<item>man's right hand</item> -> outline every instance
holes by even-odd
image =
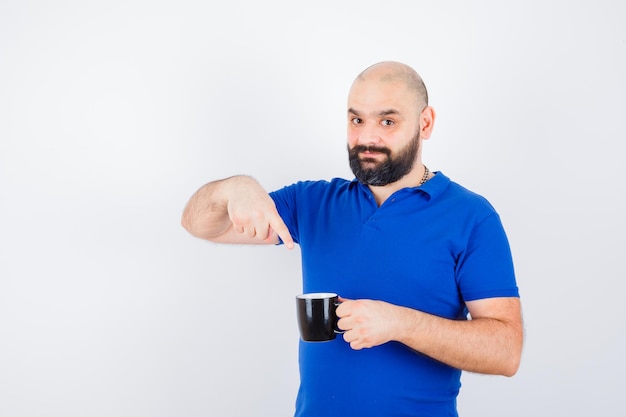
[[[290,250],[294,245],[293,240],[287,227],[280,216],[272,199],[256,180],[249,177],[236,177],[232,179],[234,184],[230,192],[227,208],[228,214],[234,231],[250,239],[255,239],[264,243],[277,244],[279,237]]]
[[[190,199],[185,208],[182,218],[182,224],[192,235],[220,243],[277,244],[280,238],[288,249],[294,248],[294,242],[287,227],[278,213],[274,202],[269,195],[257,181],[247,176],[236,176],[222,180],[211,182],[200,188]]]

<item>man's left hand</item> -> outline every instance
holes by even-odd
[[[336,311],[339,318],[338,324],[338,328],[344,331],[344,340],[349,343],[352,349],[359,350],[365,348],[369,348],[383,344],[393,339],[394,330],[398,325],[400,321],[400,315],[399,308],[392,304],[381,301],[363,299],[357,300],[352,300],[340,298],[341,304],[338,306]]]

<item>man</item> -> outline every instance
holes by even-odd
[[[268,194],[254,179],[242,175],[206,184],[192,196],[183,213],[182,224],[192,235],[220,243],[262,243],[301,247],[304,292],[335,292],[344,297],[337,311],[343,337],[327,343],[300,343],[300,366],[301,382],[296,405],[296,416],[456,416],[456,398],[459,392],[461,371],[514,376],[519,366],[523,341],[521,310],[509,245],[498,215],[486,200],[453,182],[441,172],[431,173],[422,162],[422,142],[430,137],[435,119],[424,84],[415,70],[398,62],[381,62],[366,69],[355,79],[348,96],[348,158],[356,180],[304,181]]]

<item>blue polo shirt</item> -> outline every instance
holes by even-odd
[[[293,238],[301,247],[304,292],[335,292],[348,299],[374,299],[416,309],[450,319],[466,320],[465,301],[495,297],[519,297],[509,245],[498,214],[486,199],[453,182],[440,171],[435,176],[422,186],[399,190],[378,207],[370,189],[355,180],[303,181],[270,193]],[[323,416],[456,416],[456,398],[459,392],[461,371],[441,363],[395,342],[355,352],[341,337],[329,342],[300,342],[299,359],[301,383],[296,403],[296,416],[316,417]]]

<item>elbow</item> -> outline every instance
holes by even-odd
[[[186,212],[184,212],[181,217],[181,226],[190,233],[192,233],[193,234],[191,229],[191,225],[189,221],[188,217],[186,214]]]
[[[523,345],[523,334],[515,347],[510,350],[509,354],[503,364],[502,363],[501,375],[508,377],[512,377],[518,372],[521,362],[522,353]]]
[[[199,237],[198,233],[196,229],[195,224],[190,217],[190,216],[187,210],[185,210],[182,215],[181,218],[181,226],[194,237]]]
[[[227,225],[224,230],[217,228],[211,223],[199,218],[194,211],[185,209],[181,217],[180,224],[186,231],[194,237],[215,242],[220,238],[221,233],[228,229]]]
[[[512,377],[518,372],[520,365],[521,360],[519,355],[506,355],[506,357],[502,356],[496,361],[491,362],[488,366],[483,368],[476,372],[480,373],[499,376]]]
[[[518,372],[521,362],[522,355],[525,337],[525,334],[522,323],[514,327],[514,331],[510,337],[510,343],[508,349],[506,349],[508,352],[502,365],[501,375],[508,377],[512,377]]]
[[[519,356],[512,358],[505,364],[504,365],[501,371],[501,375],[507,377],[512,377],[516,374],[519,369],[521,361],[521,359]]]

